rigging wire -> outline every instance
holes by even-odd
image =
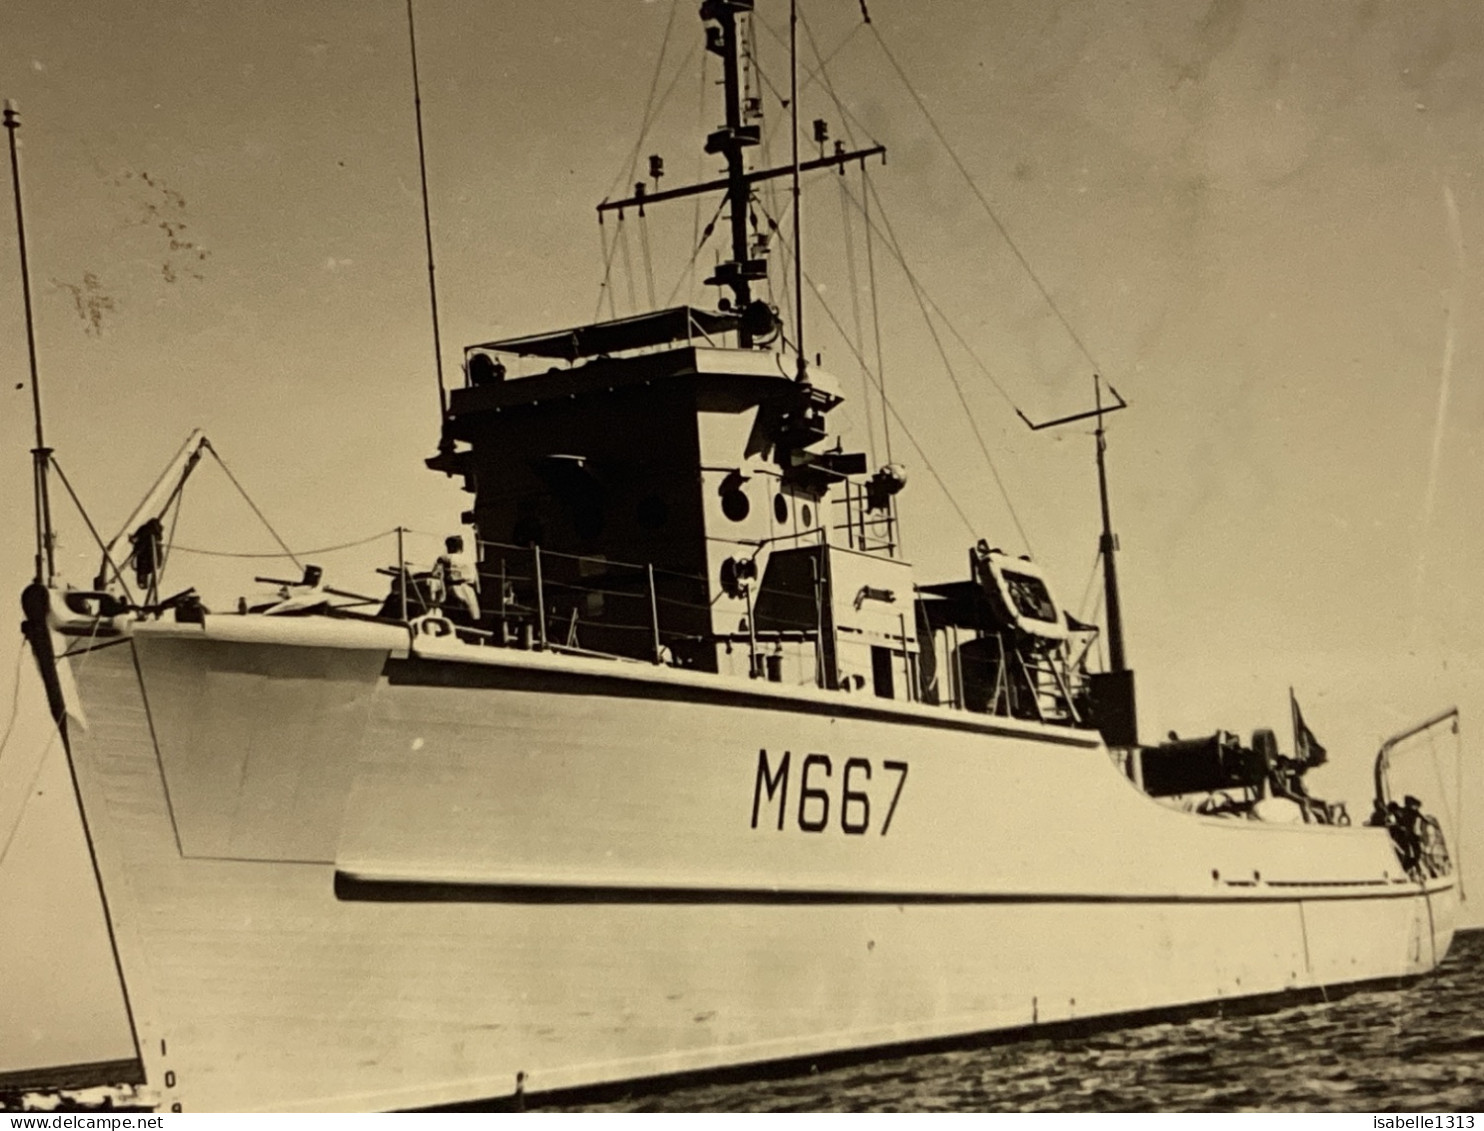
[[[1032,545],[967,399],[963,387],[934,324],[922,289],[915,274],[907,266],[890,222],[883,213],[882,218],[885,228],[884,236],[903,270],[923,317],[924,323],[965,414],[967,422],[1019,535],[1028,552],[1034,552]],[[848,195],[848,188],[842,188]]]
[[[422,109],[414,19],[413,0],[407,0],[407,15],[409,39],[421,192],[421,200],[424,224],[435,367],[440,403],[440,418],[446,420],[448,413],[448,394],[444,376],[439,314],[435,278],[434,249],[427,179]]]
[[[791,181],[792,228],[794,238],[793,271],[796,294],[795,317],[796,349],[798,360],[797,379],[802,383],[807,377],[804,338],[804,296],[801,282],[802,266],[802,220],[798,125],[797,44],[798,0],[791,0],[789,52],[790,64],[790,131],[792,172]]]
[[[1454,820],[1455,850],[1459,859],[1458,882],[1461,901],[1467,901],[1467,895],[1462,867],[1464,831],[1462,827],[1464,787],[1463,746],[1459,730],[1458,718],[1456,714],[1451,728],[1455,739],[1454,744],[1455,778],[1456,783]]]
[[[47,762],[53,744],[61,734],[61,727],[57,720],[52,718],[46,743],[38,756],[35,768],[24,792],[24,798],[11,827],[5,835],[4,843],[0,847],[0,864],[2,864],[13,846],[15,838],[29,805],[36,795],[34,791]],[[10,737],[17,715],[13,707],[11,722],[7,726],[5,737],[0,743],[1,754]],[[94,621],[88,640],[89,646],[96,641],[101,622],[99,618]],[[15,702],[18,703],[21,658],[18,655],[16,666],[17,676]],[[85,652],[79,662],[79,673],[87,662]]]
[[[1455,794],[1454,834],[1456,839],[1455,847],[1460,863],[1458,878],[1461,901],[1467,899],[1462,871],[1463,843],[1462,815],[1464,782],[1463,773],[1463,751],[1457,716],[1455,716],[1452,727],[1452,731],[1455,739],[1454,748],[1455,778],[1456,787]]]
[[[120,567],[113,559],[108,547],[103,541],[92,521],[54,455],[49,460],[51,468],[55,471],[93,538],[103,555],[104,560],[111,569],[125,596],[132,605],[137,603],[121,571]]]
[[[841,115],[841,126],[853,147],[855,143],[843,102],[838,96],[826,70],[828,59],[821,56],[818,43],[801,8],[799,18],[819,66],[812,75],[817,75],[823,88]],[[862,25],[856,24],[845,38],[830,54],[829,60],[852,38]]]
[[[878,211],[887,230],[875,229],[887,243],[888,250],[910,280],[914,280],[917,289],[930,308],[939,318],[958,344],[962,347],[1010,408],[1018,413],[1018,407],[1000,380],[983,360],[975,349],[957,329],[952,321],[927,291],[925,286],[908,265],[899,243],[893,233],[878,191],[868,178],[863,177],[863,182],[869,195],[875,199]],[[858,205],[864,214],[868,211],[864,201]]]
[[[965,414],[966,420],[1015,527],[1028,552],[1034,553],[1031,542],[1019,517],[1009,493],[968,402],[961,383],[949,358],[920,293],[914,284],[913,293],[918,303],[926,327]]]
[[[878,384],[884,392],[885,384],[880,328],[879,299],[875,281],[872,233],[873,227],[870,220],[868,195],[875,195],[884,222],[889,223],[879,197],[863,165],[862,170],[862,202],[856,206],[861,209],[866,226],[868,268],[870,279]],[[914,288],[920,307],[925,301],[938,316],[946,328],[966,351],[1012,409],[1017,407],[995,375],[935,302],[908,266],[893,233],[887,243]],[[826,69],[828,60],[820,55],[817,40],[801,11],[800,17],[819,63],[815,73],[840,114],[845,135],[852,145],[856,144],[854,134],[849,125],[854,118],[836,91]],[[888,463],[892,459],[889,415],[883,406],[882,413]],[[1023,539],[1030,545],[1002,482],[1000,488]],[[998,484],[999,475],[989,458],[981,439],[981,447]],[[847,36],[830,54],[831,59],[851,36]],[[777,40],[778,34],[764,20],[764,26]],[[863,23],[870,24],[869,14],[863,8]],[[945,364],[950,370],[950,376],[957,386],[957,381],[945,357]],[[971,424],[978,438],[978,429],[973,423],[971,415]],[[846,194],[850,195],[847,187],[841,184]],[[931,333],[931,322],[925,318]]]
[[[835,92],[823,70],[825,64],[837,54],[854,35],[854,30],[822,60],[815,44],[815,55],[820,63],[815,70],[809,71],[799,87],[800,95],[813,81],[820,80],[842,116],[842,127],[852,146],[856,145],[854,132],[850,128],[850,122],[854,121],[864,134],[871,136],[869,131],[848,109]],[[789,98],[784,95],[761,68],[755,64],[759,77],[778,101],[781,108],[787,110],[790,104]],[[768,32],[786,51],[789,47],[783,38],[754,12],[754,18],[758,18]],[[800,21],[808,32],[808,24],[800,11]],[[776,208],[776,196],[771,200]],[[810,33],[811,45],[814,37]]]
[[[615,178],[604,199],[612,196],[624,182],[626,176],[631,182],[637,171],[639,154],[648,136],[649,130],[669,99],[682,75],[686,73],[691,59],[695,53],[696,48],[693,44],[678,64],[674,74],[651,112],[647,112],[641,123],[640,133],[631,151],[627,166],[627,174],[620,172]]]
[[[917,292],[919,303],[926,301],[956,341],[960,344],[1010,407],[1018,412],[1018,408],[996,376],[933,299],[908,267],[893,234],[888,245]],[[882,354],[880,339],[880,324],[872,258],[871,227],[867,195],[874,195],[883,220],[890,229],[890,225],[879,197],[863,164],[862,169],[862,203],[857,206],[861,208],[867,228],[868,267],[872,269],[871,288],[873,307],[873,318],[876,336],[876,348],[878,373],[884,388],[884,374],[881,370]],[[854,118],[836,91],[826,69],[828,60],[820,56],[817,40],[806,18],[800,13],[800,21],[803,25],[819,63],[817,73],[823,87],[841,116],[843,130],[852,145],[856,144],[854,134],[849,125]],[[860,27],[872,23],[862,1],[862,23],[855,26],[857,32]],[[831,59],[851,36],[847,36],[830,54]],[[891,458],[889,433],[887,439],[887,449],[888,463]],[[763,23],[776,38],[777,33]],[[883,421],[889,425],[883,410]],[[1021,525],[1016,517],[1017,529]],[[1008,506],[1010,501],[1007,495],[1006,500]],[[994,473],[998,481],[998,472]]]
[[[240,559],[280,559],[286,557],[292,558],[297,564],[298,558],[284,546],[284,552],[266,552],[246,553],[212,550],[182,546],[174,546],[175,551],[190,554],[213,557]],[[397,529],[393,528],[365,538],[332,546],[297,551],[305,557],[325,554],[366,545],[395,534]]]
[[[646,278],[649,307],[654,310],[657,306],[651,252],[646,218],[641,211],[638,223],[642,256]]]
[[[880,326],[879,301],[875,278],[873,243],[868,209],[865,212],[868,282],[871,296],[877,384],[882,396],[881,412],[887,463],[893,462],[889,415],[887,410]],[[840,114],[842,128],[851,146],[857,145],[855,134],[850,125],[853,116],[838,95],[827,71],[828,64],[853,37],[862,25],[858,24],[825,57],[819,50],[818,41],[801,9],[798,14],[818,64],[815,70],[810,72],[801,90],[817,78]],[[853,250],[848,222],[842,221],[845,225],[847,261],[850,273],[853,305],[856,311],[858,340],[862,340],[855,277]],[[868,434],[871,438],[873,463],[874,459],[874,434],[872,429],[869,389],[865,401]],[[842,167],[840,186],[842,193],[842,214],[848,193]],[[868,173],[862,161],[861,172],[863,185],[867,183]],[[778,34],[763,20],[765,29],[778,40]],[[867,14],[864,22],[870,23]]]
[[[635,282],[630,245],[628,237],[626,222],[621,216],[618,222],[618,230],[616,234],[616,239],[620,239],[629,300],[629,314],[637,311],[638,307],[635,289]]]
[[[981,206],[1027,275],[1080,352],[1097,373],[1104,371],[1052,297],[1049,291],[988,201],[947,139],[939,125],[889,49],[875,24],[870,24],[871,31],[887,60],[923,114],[933,132],[968,185]]]
[[[288,557],[293,561],[296,566],[302,569],[302,563],[280,536],[239,482],[217,452],[213,446],[208,445],[206,448],[217,462],[234,486]]]
[[[1084,588],[1078,607],[1077,619],[1087,622],[1085,612],[1095,584],[1100,572],[1099,568],[1102,560],[1102,550],[1100,546],[1094,553],[1088,580]]]
[[[871,221],[868,206],[862,209],[865,223],[868,276],[868,283],[871,301],[877,380],[877,384],[882,401],[882,416],[887,464],[892,462],[892,448],[889,416],[886,411],[886,393],[880,319],[875,271]],[[869,193],[868,173],[863,162],[861,168],[863,203],[867,200]],[[842,184],[842,188],[848,198],[850,192]]]
[[[789,273],[782,271],[777,292],[774,288],[773,272],[768,272],[767,281],[770,302],[776,309],[789,309],[793,303],[792,291],[789,282]],[[775,237],[779,239],[779,246],[784,246],[778,224],[773,218],[771,213],[755,194],[751,201],[763,212],[771,239]],[[754,231],[762,230],[754,212],[751,218]],[[780,325],[780,338],[786,345],[789,340]]]
[[[779,108],[786,111],[789,106],[789,99],[773,82],[761,68],[756,68],[758,76],[762,82],[773,95],[779,104]]]
[[[801,10],[800,18],[818,64],[805,86],[817,78],[839,114],[841,127],[851,147],[857,146],[855,131],[850,127],[853,117],[838,94],[828,73],[828,64],[853,38],[863,24],[856,24],[826,57],[821,54],[817,40],[807,19]],[[868,210],[864,211],[868,280],[871,297],[874,344],[878,383],[882,398],[882,419],[887,463],[893,462],[889,415],[886,410],[884,373],[879,310],[879,298],[876,286],[873,243]],[[851,199],[842,168],[840,184],[843,214],[846,201]],[[847,241],[847,256],[851,259],[852,297],[854,302],[853,247]],[[864,161],[861,165],[862,185],[866,185],[869,175]],[[865,404],[869,428],[871,412],[869,392]],[[869,24],[869,18],[862,1],[864,22]]]
[[[611,197],[625,180],[632,180],[637,166],[638,156],[653,120],[651,111],[657,115],[659,108],[655,103],[655,95],[663,70],[663,65],[670,41],[679,5],[679,0],[672,1],[649,89],[640,119],[639,132],[625,167],[617,174],[606,195]],[[661,97],[660,106],[664,103],[665,98]]]
[[[26,644],[25,638],[23,637],[16,655],[14,666],[15,678],[14,678],[9,716],[3,736],[0,736],[0,758],[4,757],[4,752],[12,735],[18,715],[20,689],[21,671]]]
[[[792,308],[795,302],[792,287],[787,273],[782,273],[775,290],[771,271],[768,280],[770,304],[777,310],[787,310]],[[780,344],[791,347],[792,343],[787,334],[782,318],[778,319]],[[779,232],[775,223],[770,219],[768,223],[769,230],[773,237],[779,237]],[[783,246],[780,238],[779,246]]]
[[[658,115],[667,103],[681,76],[685,74],[696,49],[694,42],[680,60],[671,79],[657,99],[656,94],[663,71],[663,66],[680,0],[673,1],[640,121],[638,135],[625,164],[616,175],[604,199],[613,196],[626,179],[632,181],[638,166],[639,154]],[[610,318],[617,318],[610,278],[613,254],[617,247],[618,234],[607,249],[597,308],[601,313],[603,291],[607,289]],[[630,264],[630,310],[637,310]],[[624,234],[622,211],[619,215],[620,234]],[[626,241],[623,250],[628,263],[628,249]],[[704,90],[705,61],[703,57],[702,73]],[[603,224],[603,215],[599,212],[599,224]]]
[[[602,213],[597,214],[602,253],[603,274],[600,282],[593,320],[600,319],[604,297],[608,299],[610,318],[616,318],[612,294],[611,279],[613,258],[617,248],[617,240],[609,241]]]
[[[1456,788],[1450,792],[1444,781],[1443,768],[1440,761],[1436,728],[1428,732],[1428,756],[1437,788],[1439,801],[1449,822],[1448,830],[1456,837],[1451,851],[1461,860],[1462,830],[1461,826],[1462,814],[1462,750],[1455,717],[1452,732],[1454,736],[1454,755]]]
[[[699,245],[702,241],[700,220],[701,210],[701,197],[698,193],[693,199],[693,215],[692,244],[697,246],[687,266],[685,276],[688,280],[687,297],[694,295],[696,286],[695,277],[695,265],[701,249]],[[705,136],[706,95],[708,84],[708,70],[710,51],[702,53],[697,112],[697,136]],[[695,160],[695,183],[701,182],[704,170],[704,152],[698,149]],[[705,239],[709,237],[715,219],[708,227]],[[675,291],[666,302],[667,307],[673,302]]]
[[[940,142],[1032,282],[1084,357],[1099,372],[1100,367],[1056,303],[974,181],[895,59],[891,56],[879,31],[871,20],[863,5],[863,20],[855,29],[869,25],[881,48],[929,122]],[[951,333],[1013,410],[1018,408],[996,376],[924,289],[923,295]],[[849,123],[854,122],[866,135],[870,133],[839,96],[824,69],[826,60],[821,60],[818,74],[822,85],[840,114],[842,127],[851,143],[856,144]],[[807,21],[800,16],[818,58],[817,44]],[[875,188],[870,189],[884,218],[884,209]],[[776,40],[779,34],[763,20],[763,25]],[[838,52],[838,46],[829,57]]]
[[[700,254],[714,232],[722,211],[725,206],[726,199],[723,195],[710,221],[696,240],[694,249],[686,268],[682,270],[666,300],[665,307],[672,305],[682,285],[689,279],[693,290],[694,284],[694,266]]]
[[[978,537],[978,533],[942,477],[933,466],[921,444],[917,440],[895,406],[883,393],[883,403],[917,453],[923,464],[939,487],[971,537]],[[869,375],[869,369],[863,356],[855,349],[843,327],[808,272],[803,272],[803,278],[813,292],[821,308],[840,334],[847,347],[854,352],[858,363]],[[777,226],[769,215],[769,220],[776,232]]]
[[[183,506],[184,494],[183,483],[177,486],[173,501],[173,511],[171,521],[170,530],[163,547],[157,572],[158,577],[163,578],[165,573],[173,546],[178,523]]]
[[[862,25],[857,24],[825,55],[821,54],[814,36],[801,10],[801,21],[811,42],[818,64],[814,70],[807,72],[805,79],[801,86],[801,94],[811,83],[818,80],[829,89],[825,69],[830,62],[852,41]],[[841,109],[843,125],[845,110],[831,90],[831,97]]]
[[[756,50],[756,35],[744,39],[743,47],[751,69],[756,75],[762,87],[766,87],[778,103],[780,110],[788,111],[790,107],[790,99],[767,74],[760,64]],[[788,39],[775,30],[754,10],[751,17],[755,21],[761,23],[788,57],[790,53]],[[765,124],[771,120],[764,115]],[[771,166],[771,160],[764,163]]]
[[[1104,604],[1105,590],[1099,586],[1096,590],[1097,597],[1093,608],[1092,615],[1086,623],[1096,624],[1101,620]],[[1100,670],[1106,671],[1110,669],[1104,647],[1105,633],[1099,631],[1096,637]]]
[[[842,167],[838,177],[843,239],[854,327],[858,346],[863,346],[864,332],[858,286],[848,195],[844,189],[844,171]],[[871,390],[867,382],[862,402],[865,410],[868,447],[871,463],[875,466],[874,428],[871,405]],[[864,348],[858,348],[855,352],[862,353]]]
[[[783,109],[787,109],[787,102],[763,70],[757,57],[755,35],[750,35],[743,41],[749,74],[754,74],[775,95]],[[788,272],[781,272],[775,291],[774,272],[769,271],[766,277],[769,302],[778,309],[792,309],[793,301]],[[771,235],[777,236],[778,231],[776,223],[772,222],[772,211],[780,211],[778,199],[778,183],[771,179],[762,183],[762,193],[768,204],[763,204],[757,191],[750,193],[749,201],[758,205],[769,219]],[[770,117],[763,116],[763,127],[760,139],[760,150],[763,166],[770,169],[774,164],[771,154],[773,132]],[[756,216],[750,209],[749,218],[754,232],[762,231]],[[758,18],[755,10],[751,18]]]
[[[800,19],[811,41],[818,66],[812,70],[807,70],[800,84],[801,94],[812,82],[821,81],[821,85],[825,85],[825,81],[821,78],[823,69],[855,36],[862,25],[857,25],[826,55],[822,56],[801,10]],[[775,41],[786,48],[786,39],[763,18],[754,11],[754,19],[758,21]],[[854,121],[865,133],[869,134],[869,130],[835,98],[843,117]],[[764,75],[764,80],[776,96],[782,98],[775,86]]]
[[[0,863],[4,862],[14,843],[16,835],[22,822],[42,772],[46,765],[48,757],[60,732],[59,726],[53,721],[48,733],[46,744],[37,759],[36,766],[26,788],[19,812],[0,849]]]

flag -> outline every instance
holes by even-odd
[[[1294,756],[1295,760],[1310,768],[1324,764],[1327,759],[1327,752],[1304,721],[1300,708],[1290,687],[1290,696],[1294,741]]]

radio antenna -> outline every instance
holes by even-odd
[[[1096,417],[1096,454],[1102,526],[1102,531],[1099,545],[1103,566],[1111,670],[1117,672],[1127,671],[1124,643],[1121,603],[1116,568],[1117,538],[1112,529],[1105,457],[1106,445],[1105,416],[1127,407],[1127,403],[1110,383],[1107,387],[1117,403],[1109,406],[1104,405],[1102,391],[1104,383],[1099,375],[1094,375],[1095,409],[1035,424],[1018,409],[1017,413],[1025,424],[1035,431]]]
[[[413,6],[413,0],[407,0],[407,12],[412,73],[421,193],[426,245],[428,278],[436,372],[440,406],[440,420],[446,419],[448,411],[448,398],[443,373],[440,328],[435,276],[434,255],[426,172],[425,149]]]
[[[55,578],[54,543],[48,492],[48,472],[52,450],[45,445],[34,328],[33,306],[30,285],[16,135],[20,122],[16,104],[7,98],[4,105],[3,122],[8,135],[10,166],[12,175],[29,360],[35,434],[35,446],[32,450],[36,548],[35,557],[35,583],[51,585]]]

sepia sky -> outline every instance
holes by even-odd
[[[869,27],[859,0],[807,0],[804,68],[826,56],[828,81],[804,81],[800,119],[827,118],[832,139],[887,145],[887,165],[870,165],[871,217],[894,235],[919,285],[952,324],[933,323],[953,377],[883,236],[873,243],[894,459],[906,466],[905,542],[923,581],[961,576],[974,538],[1034,555],[1052,569],[1066,605],[1083,611],[1098,534],[1092,438],[1084,426],[1032,434],[1020,423],[1090,408],[1093,365],[1132,405],[1109,420],[1109,459],[1130,661],[1137,671],[1143,737],[1274,727],[1287,748],[1289,685],[1332,758],[1310,785],[1367,813],[1371,759],[1383,737],[1450,704],[1462,708],[1468,819],[1453,839],[1483,850],[1484,729],[1484,255],[1484,9],[1469,0],[1141,0],[1072,4],[1030,0],[867,0]],[[108,538],[193,426],[201,428],[291,547],[325,547],[411,526],[414,558],[455,526],[465,497],[420,462],[435,450],[438,423],[405,11],[402,0],[302,4],[10,0],[0,50],[0,94],[17,100],[47,442]],[[714,58],[703,86],[700,24],[692,0],[419,0],[418,35],[445,369],[454,384],[463,344],[579,323],[657,301],[715,302],[703,280],[718,243],[686,265],[716,201],[667,203],[599,230],[593,206],[630,190],[652,152],[665,157],[663,189],[716,173],[698,140],[721,121]],[[886,460],[880,401],[867,399],[852,348],[858,306],[871,345],[865,238],[855,169],[807,178],[804,264],[830,312],[810,293],[805,340],[852,398],[832,417],[878,464]],[[0,243],[0,586],[17,595],[31,573],[30,398],[14,231],[7,202]],[[203,464],[187,496],[176,540],[188,548],[262,553],[275,547],[217,468]],[[787,160],[787,5],[759,0],[758,43],[769,160]],[[178,554],[170,579],[227,608],[275,563]],[[319,558],[331,584],[365,588],[396,550],[388,540]],[[97,569],[88,535],[57,490],[62,571],[80,585]],[[1451,738],[1412,768],[1435,810],[1458,808]],[[0,759],[0,794],[30,765],[46,729],[25,717]],[[58,788],[27,809],[15,851],[48,860],[47,818],[66,781],[48,770]],[[9,703],[19,639],[0,640],[0,694]],[[17,1053],[0,1039],[0,1064],[63,1045],[46,1033]],[[970,425],[972,417],[1014,507],[1005,504]],[[789,205],[781,187],[759,203],[782,221]],[[659,108],[642,145],[638,130],[652,88]],[[11,871],[0,892],[41,890]],[[1036,274],[1029,277],[981,197]]]

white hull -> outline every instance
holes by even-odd
[[[207,625],[136,624],[131,638],[70,661],[86,726],[70,723],[69,748],[98,862],[146,1076],[165,1110],[360,1109],[411,1107],[1426,973],[1451,944],[1457,903],[1453,880],[1408,881],[1383,830],[1260,824],[1181,815],[1136,792],[1088,733],[632,664],[431,641],[409,660],[401,630],[307,619],[209,617]],[[829,796],[827,820],[818,796],[799,803],[808,754],[829,756],[810,771]],[[846,759],[857,791],[841,813]]]

